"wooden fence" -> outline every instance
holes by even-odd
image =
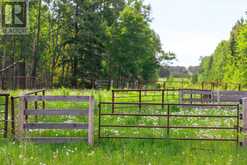
[[[93,97],[89,96],[22,96],[21,98],[20,109],[18,129],[18,133],[17,138],[20,140],[31,141],[41,143],[58,143],[75,142],[79,142],[86,139],[91,146],[93,143]],[[63,130],[67,129],[71,130],[78,129],[76,130],[88,129],[88,138],[76,137],[26,137],[27,130],[38,130],[42,129],[59,129]],[[41,101],[54,101],[77,102],[88,102],[88,110],[84,110],[80,109],[78,110],[70,109],[64,110],[58,109],[54,110],[48,109],[28,109],[28,103],[34,102],[38,102]],[[88,116],[88,124],[74,123],[39,123],[37,122],[33,123],[29,123],[27,116],[41,116]]]
[[[12,96],[10,97],[11,101],[10,99],[11,107],[11,131],[12,137],[15,137],[16,120],[16,112],[20,106],[19,105],[21,96]],[[46,89],[41,89],[43,90],[38,90],[26,93],[23,95],[28,96],[34,95],[36,96],[40,95],[45,96],[46,94]],[[36,111],[38,108],[38,102],[36,102],[38,101],[34,102],[34,107]],[[42,108],[45,109],[45,101],[43,101],[42,104]],[[36,115],[36,119],[37,121],[37,117]],[[25,106],[27,106],[26,104]]]
[[[191,103],[189,104],[198,103],[239,103],[242,98],[247,97],[247,92],[245,91],[222,91],[204,90],[186,89],[181,89],[179,93],[180,99],[180,103]]]

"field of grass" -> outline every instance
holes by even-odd
[[[247,165],[247,148],[238,147],[235,142],[216,142],[194,141],[149,140],[142,140],[98,139],[98,111],[96,106],[95,109],[95,146],[88,146],[86,142],[71,144],[42,144],[20,143],[14,142],[10,140],[0,140],[0,164],[13,165],[68,165],[75,165],[79,164],[86,165],[133,165],[190,165]],[[98,103],[100,101],[111,101],[111,91],[99,91],[59,89],[60,90],[50,90],[46,95],[93,95]],[[106,135],[119,135],[123,134],[139,136],[166,137],[166,130],[162,129],[141,129],[133,131],[129,129],[113,130],[107,129],[101,131]],[[122,119],[114,118],[106,118],[101,122],[114,124],[118,123],[125,124],[165,124],[166,119],[158,118],[140,118],[126,118]],[[215,125],[219,126],[224,125],[229,126],[234,124],[234,121],[227,119],[219,121],[211,119],[202,120],[194,119],[185,119],[181,120],[177,119],[172,121],[172,124],[197,125]],[[228,131],[221,131],[216,136],[215,131],[201,132],[188,130],[185,134],[178,131],[172,131],[171,134],[178,137],[203,135],[208,137],[223,136],[231,137],[235,134]],[[43,135],[60,136],[64,135],[71,136],[83,136],[86,132],[72,131],[43,131],[39,132],[31,132],[30,136]],[[42,117],[38,119],[42,121],[51,120],[56,121],[69,120],[84,121],[84,119],[68,117]],[[230,115],[234,112],[223,111],[219,112],[214,110],[203,110],[199,114]],[[55,107],[77,107],[81,105],[75,104],[62,103],[52,103],[45,105],[50,108]],[[141,110],[151,113],[165,113],[166,109],[165,110],[158,107],[146,107]],[[181,111],[178,107],[173,107],[172,112],[178,114],[188,113],[193,114],[198,110],[188,109]],[[19,95],[23,91],[11,91],[12,95]],[[103,111],[110,111],[109,107],[103,107]],[[128,111],[135,111],[135,108],[128,108]],[[130,101],[135,99],[135,97],[130,97]],[[123,112],[125,109],[118,108]],[[30,121],[35,120],[33,117]],[[83,105],[85,108],[87,105]]]

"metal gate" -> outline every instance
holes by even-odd
[[[216,141],[222,141],[239,142],[239,127],[240,123],[239,119],[240,113],[239,105],[229,105],[207,104],[171,104],[149,103],[123,103],[101,102],[99,105],[99,128],[98,133],[99,139],[105,138],[146,139],[182,140],[193,140]],[[112,104],[114,104],[115,112],[112,111]],[[142,107],[140,112],[139,108],[140,104]]]
[[[8,132],[8,106],[9,94],[5,93],[6,94],[1,93],[3,94],[0,94],[0,119],[1,125],[0,123],[1,129],[0,127],[1,132],[1,136],[2,134],[4,138],[7,138]]]

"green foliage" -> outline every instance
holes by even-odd
[[[216,81],[235,82],[239,82],[246,85],[247,75],[246,69],[247,59],[247,23],[243,20],[239,20],[233,28],[231,32],[231,36],[229,40],[223,41],[219,44],[214,52],[211,56],[205,57],[202,58],[200,66],[199,81]]]
[[[66,0],[62,1],[50,0],[38,0],[42,3],[30,2],[30,35],[24,36],[0,36],[0,49],[1,61],[5,66],[18,60],[23,60],[25,64],[22,70],[27,73],[21,76],[30,75],[37,77],[44,77],[49,81],[57,86],[75,87],[79,86],[84,87],[91,87],[94,81],[98,79],[139,80],[146,80],[156,78],[161,63],[168,61],[174,58],[174,54],[165,53],[162,48],[159,37],[150,27],[151,17],[151,11],[150,6],[144,4],[142,0],[117,0],[111,1],[93,0],[85,0],[81,1],[75,0]]]

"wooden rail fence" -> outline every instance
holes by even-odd
[[[22,96],[21,99],[20,108],[18,136],[17,138],[20,140],[31,141],[41,143],[58,143],[75,142],[79,142],[86,139],[91,146],[93,143],[93,106],[94,102],[93,97],[89,96]],[[27,130],[33,130],[33,129],[37,130],[44,129],[59,129],[63,130],[67,129],[72,130],[78,129],[76,130],[87,129],[88,131],[88,138],[78,137],[26,137]],[[40,101],[50,101],[81,102],[88,102],[88,110],[84,110],[80,109],[79,110],[71,109],[52,109],[28,109],[26,105],[32,102],[38,102]],[[29,123],[25,116],[40,116],[38,115],[46,116],[50,116],[54,115],[59,116],[88,116],[88,123],[50,123],[41,123],[37,122],[33,123]]]
[[[192,104],[199,103],[239,103],[242,98],[247,97],[247,92],[245,91],[222,91],[204,90],[186,89],[181,89],[179,93],[180,103],[188,103]]]

